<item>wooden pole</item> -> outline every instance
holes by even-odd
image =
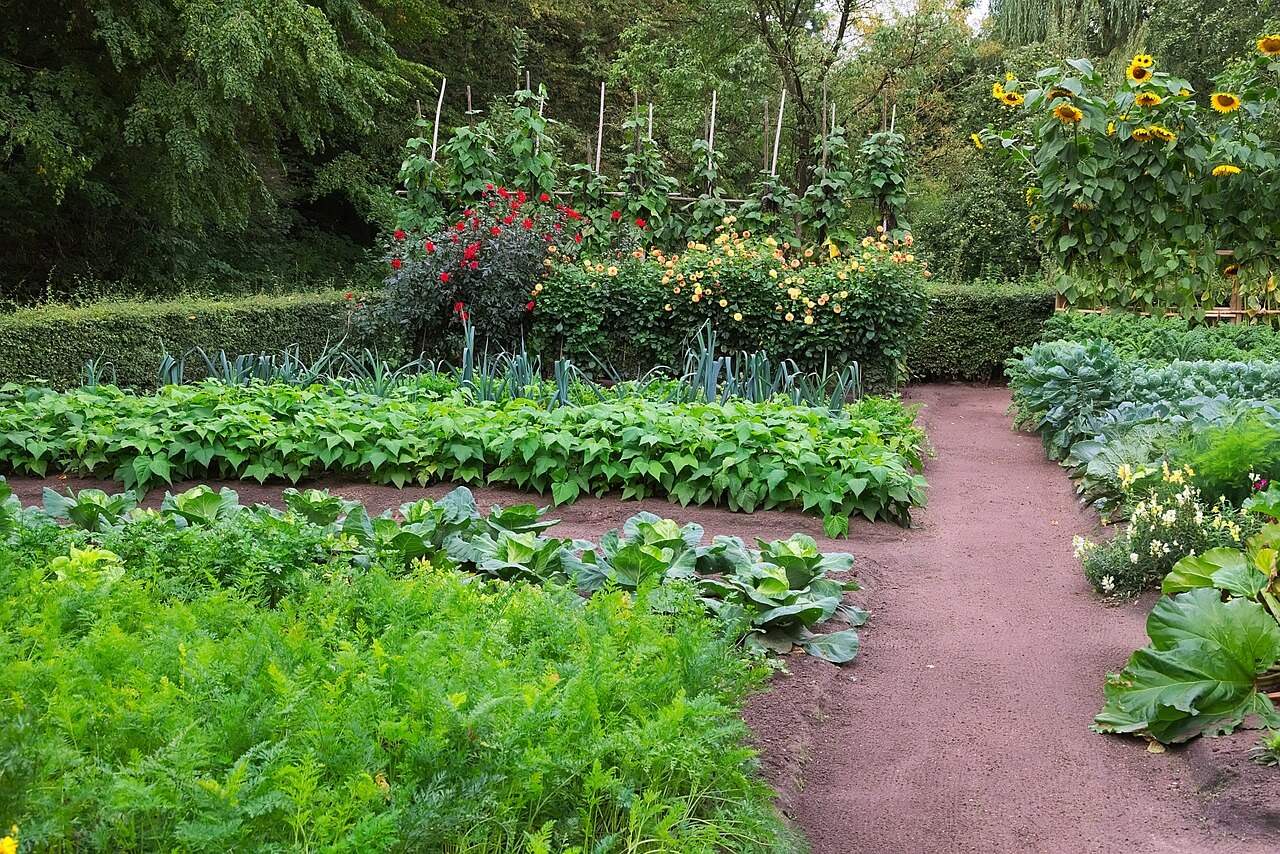
[[[525,91],[531,91],[531,82],[530,71],[526,69],[525,74]]]
[[[605,108],[605,84],[602,80],[600,88],[600,99],[598,129],[595,162],[595,171],[599,173],[601,166],[602,143]]]
[[[764,99],[764,115],[763,152],[764,160],[762,170],[766,172],[769,168],[769,131],[771,128],[769,109],[769,100],[766,96]]]
[[[634,133],[634,153],[638,156],[641,150],[641,136],[639,127],[636,127]],[[633,116],[637,115],[639,110],[638,93],[633,91]]]
[[[653,118],[654,106],[652,102],[649,102],[648,107],[648,141],[653,142]]]
[[[447,78],[442,78],[435,115],[432,142],[432,150],[431,161],[436,162],[437,151],[438,133],[441,113],[445,92],[447,82]]]
[[[770,171],[771,176],[776,176],[777,172],[777,165],[779,150],[782,126],[786,97],[786,90],[784,86],[781,93],[772,156]]]
[[[471,85],[467,84],[466,89],[467,111],[467,120],[469,127],[472,123],[473,119],[472,115],[473,111],[472,100],[472,92]]]
[[[828,82],[825,75],[823,79],[822,96],[822,124],[821,128],[822,138],[822,153],[821,160],[822,168],[825,172],[827,166],[828,150],[828,142],[827,138],[828,134],[827,109],[828,99]]]
[[[712,97],[708,141],[708,167],[711,168],[713,161],[712,156],[714,152],[715,130],[717,106],[717,91],[713,90]]]
[[[417,110],[417,116],[419,119],[423,118],[423,114],[421,104],[421,100],[417,98],[416,102]]]

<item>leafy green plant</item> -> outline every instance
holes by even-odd
[[[136,396],[112,388],[83,389],[60,394],[40,389],[0,391],[0,464],[10,471],[42,475],[54,470],[111,475],[139,488],[191,478],[281,478],[292,482],[326,471],[357,473],[393,485],[450,479],[465,483],[510,483],[567,504],[580,495],[620,490],[625,497],[663,494],[682,504],[718,503],[735,510],[785,507],[909,523],[911,508],[923,505],[925,482],[920,475],[923,435],[902,403],[869,400],[838,415],[779,402],[667,403],[625,399],[549,409],[527,400],[471,404],[460,392],[443,399],[421,397],[411,389],[377,399],[332,386],[295,387],[282,385],[229,386],[210,384],[166,388],[153,396]],[[197,503],[212,505],[218,496],[201,496]]]
[[[100,532],[117,525],[125,514],[137,507],[137,495],[133,490],[111,496],[99,489],[84,489],[73,494],[69,489],[65,496],[45,486],[43,490],[43,510],[52,519],[68,521],[72,525],[89,532]]]
[[[177,495],[166,493],[161,506],[161,510],[172,517],[180,525],[211,526],[245,509],[240,505],[238,493],[224,486],[216,493],[211,487],[201,484]]]
[[[1272,767],[1280,766],[1280,729],[1268,729],[1260,736],[1258,744],[1251,748],[1252,760],[1261,765]]]

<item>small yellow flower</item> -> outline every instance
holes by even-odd
[[[734,321],[742,321],[743,315],[739,312],[734,312],[733,317]]]
[[[1108,122],[1107,129],[1107,135],[1110,136],[1114,135],[1116,130],[1114,122]]]
[[[832,311],[837,314],[841,313],[841,305],[837,304],[833,306]]]
[[[701,298],[701,294],[696,293],[690,298],[694,302],[699,302]]]
[[[1153,92],[1141,92],[1135,98],[1135,103],[1139,106],[1146,108],[1158,106],[1163,100],[1160,95]]]
[[[984,147],[982,141],[977,133],[971,133],[971,139],[978,150],[982,150]]]
[[[1014,74],[1010,72],[1006,72],[1005,78],[1006,82],[1011,82],[1015,80]]]
[[[776,279],[778,275],[778,271],[775,269],[769,269],[769,278]]]
[[[788,312],[784,315],[784,319],[789,322],[794,321],[794,316],[792,312]]]
[[[1280,55],[1280,34],[1271,34],[1263,37],[1257,42],[1258,50],[1265,55],[1270,56]]]
[[[1154,60],[1153,56],[1145,54],[1139,54],[1134,56],[1131,65],[1144,68],[1151,68],[1154,64]]]
[[[1222,114],[1228,114],[1238,109],[1241,105],[1241,101],[1239,97],[1231,93],[1223,92],[1217,92],[1212,95],[1210,100],[1212,108],[1216,111]]]
[[[664,311],[672,311],[672,304],[668,303],[664,305]]]
[[[1003,100],[1005,93],[1002,83],[997,82],[992,85],[992,97],[997,100]]]
[[[11,835],[0,838],[0,854],[17,854],[18,848],[17,838]]]
[[[727,305],[727,299],[726,299],[721,298],[719,302],[720,307],[726,307]]]
[[[804,321],[805,325],[813,325],[814,319],[811,314],[806,314]]]
[[[1230,164],[1220,164],[1212,170],[1213,177],[1227,177],[1241,173],[1240,167]]]

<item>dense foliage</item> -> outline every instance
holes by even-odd
[[[584,365],[605,354],[617,365],[644,366],[676,363],[694,334],[708,322],[717,332],[726,351],[765,351],[774,357],[793,359],[803,368],[842,367],[856,361],[871,386],[887,386],[902,377],[902,362],[925,307],[924,281],[929,272],[914,256],[909,236],[896,240],[869,238],[842,249],[833,243],[816,251],[734,230],[732,216],[710,244],[692,243],[685,251],[637,250],[621,257],[587,258],[553,265],[551,274],[538,288],[534,343],[542,351],[566,355]]]
[[[450,851],[584,851],[631,845],[638,839],[691,852],[795,850],[756,775],[738,708],[767,672],[735,642],[841,615],[860,623],[866,614],[840,603],[845,584],[824,577],[849,568],[848,555],[823,556],[802,537],[749,548],[732,537],[701,546],[701,530],[642,514],[595,545],[542,536],[554,524],[529,505],[480,515],[465,489],[371,519],[361,506],[317,491],[286,494],[287,512],[241,507],[234,493],[201,487],[166,499],[160,511],[132,509],[133,496],[46,494],[45,511],[21,510],[0,479],[0,685],[10,709],[1,719],[0,811],[17,824],[22,848],[70,845],[86,851],[190,846]],[[795,633],[814,653],[846,661],[857,648],[852,631],[813,637]],[[585,602],[573,586],[597,590]],[[769,607],[789,596],[802,604]]]
[[[299,479],[329,471],[361,474],[381,483],[510,483],[568,503],[582,495],[621,490],[624,497],[665,495],[682,504],[722,504],[734,510],[797,507],[830,515],[858,514],[909,523],[911,508],[924,504],[924,480],[919,475],[923,434],[912,423],[914,413],[899,404],[868,400],[838,415],[783,403],[665,403],[636,398],[548,409],[528,399],[470,402],[459,392],[445,399],[406,385],[385,396],[351,391],[340,386],[207,385],[171,386],[145,397],[108,386],[64,392],[7,386],[0,395],[0,464],[12,472],[41,475],[62,471],[100,474],[143,487],[196,477]]]

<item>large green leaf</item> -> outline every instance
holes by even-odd
[[[801,638],[797,643],[809,654],[835,664],[847,663],[855,657],[860,647],[860,638],[855,630],[850,629],[829,634],[811,635]]]
[[[1242,567],[1245,563],[1245,556],[1239,550],[1227,548],[1215,548],[1198,555],[1185,557],[1179,560],[1165,578],[1162,584],[1162,593],[1173,594],[1195,589],[1214,587],[1213,575],[1221,569],[1239,564]]]
[[[1202,734],[1213,735],[1231,732],[1251,715],[1276,720],[1270,701],[1256,690],[1255,677],[1280,659],[1280,625],[1259,605],[1243,598],[1224,601],[1215,589],[1198,589],[1159,601],[1148,619],[1148,632],[1153,645],[1135,652],[1123,672],[1109,676],[1105,690],[1106,704],[1095,720],[1096,731],[1145,734],[1165,743],[1181,742]]]

